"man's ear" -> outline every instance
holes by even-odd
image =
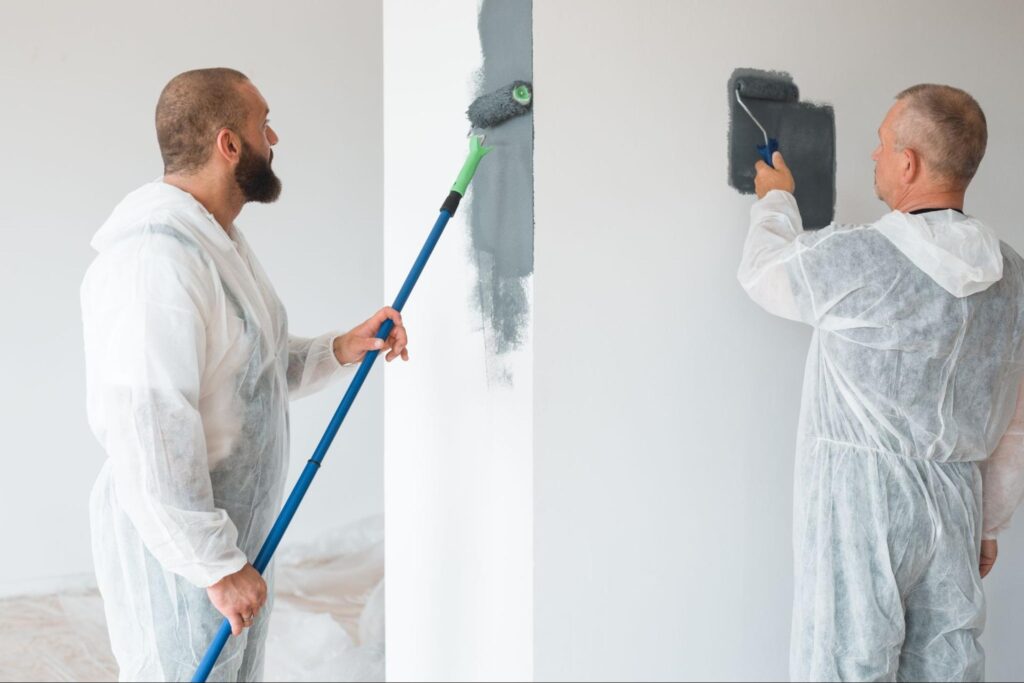
[[[227,128],[223,128],[218,131],[216,139],[216,153],[225,160],[231,163],[237,162],[241,152],[241,141],[237,134]]]
[[[921,158],[917,152],[910,148],[904,148],[901,153],[902,169],[901,173],[903,182],[908,185],[912,183],[919,177],[922,172]]]

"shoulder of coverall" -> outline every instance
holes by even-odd
[[[1000,248],[1004,258],[1004,262],[1013,268],[1015,277],[1024,277],[1024,259],[1013,247],[1003,240],[1000,240]]]
[[[814,230],[804,230],[798,234],[797,241],[803,249],[834,252],[838,255],[842,254],[842,249],[857,245],[870,248],[879,248],[883,244],[877,239],[883,236],[875,229],[875,224],[846,224],[833,222],[823,228]]]
[[[1004,241],[1000,241],[1000,247],[1003,257],[1004,264],[1002,280],[1005,286],[1011,286],[1017,297],[1018,311],[1018,333],[1024,336],[1024,258],[1014,248]]]
[[[144,298],[152,303],[191,309],[206,325],[209,311],[216,299],[216,284],[220,281],[213,260],[199,241],[182,223],[183,218],[172,211],[157,210],[135,224],[122,230],[117,240],[108,243],[99,260],[108,257],[109,276],[137,298]]]

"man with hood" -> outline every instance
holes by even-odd
[[[251,566],[280,509],[288,464],[288,400],[317,390],[343,375],[371,349],[386,352],[386,360],[408,359],[406,334],[399,313],[387,307],[347,333],[305,338],[290,335],[285,309],[235,221],[245,203],[276,201],[282,186],[271,167],[277,136],[269,124],[267,103],[249,79],[232,69],[203,69],[179,74],[164,87],[156,108],[156,130],[165,170],[163,177],[127,195],[91,242],[99,253],[86,274],[81,290],[86,356],[89,424],[109,456],[94,486],[90,503],[93,553],[112,646],[123,680],[189,680],[223,618],[231,620],[233,635],[208,680],[261,680],[273,581],[272,566],[263,577]],[[374,337],[386,319],[394,320],[394,330],[384,343]]]
[[[806,370],[798,440],[794,516],[795,591],[791,665],[794,681],[900,681],[983,680],[984,654],[979,642],[986,615],[981,581],[996,561],[998,532],[1005,529],[1024,492],[1024,405],[1018,400],[1024,369],[1024,261],[982,221],[963,213],[965,192],[983,157],[987,141],[986,117],[966,91],[927,83],[900,92],[879,130],[880,143],[874,153],[876,194],[893,210],[872,224],[803,231],[791,173],[778,153],[773,167],[758,161],[755,202],[738,278],[752,299],[771,313],[814,326]]]

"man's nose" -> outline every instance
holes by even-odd
[[[273,146],[277,144],[279,140],[279,138],[275,131],[271,128],[268,128],[268,140],[270,145]]]

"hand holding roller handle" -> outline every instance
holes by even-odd
[[[781,190],[791,193],[795,192],[795,180],[781,153],[776,150],[772,157],[773,165],[768,165],[762,159],[755,163],[755,190],[756,194],[759,200],[772,190]]]

